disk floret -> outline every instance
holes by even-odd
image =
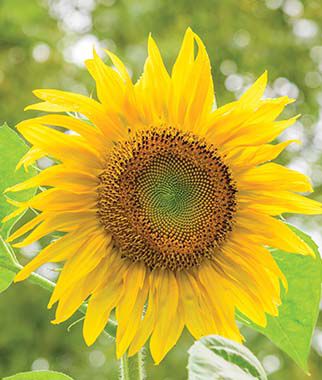
[[[228,167],[223,161],[215,147],[209,146],[201,139],[188,132],[182,132],[173,128],[152,128],[135,134],[126,141],[117,143],[109,157],[105,168],[99,177],[100,183],[98,190],[98,213],[100,221],[108,233],[112,234],[116,247],[122,256],[134,261],[142,261],[150,268],[160,267],[175,271],[189,268],[199,265],[205,257],[210,258],[225,240],[226,236],[232,229],[234,216],[236,209],[236,187]]]

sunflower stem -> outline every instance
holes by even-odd
[[[32,274],[28,277],[28,281],[52,293],[55,287],[55,283],[40,275],[36,273],[30,273]],[[11,271],[17,274],[23,267],[19,263],[15,262],[10,263],[0,260],[0,267]],[[110,337],[115,338],[117,325],[115,321],[109,320],[105,328],[104,332]],[[82,313],[86,315],[87,306],[84,302],[78,310]]]
[[[129,358],[127,354],[123,355],[120,361],[121,380],[143,380],[144,378],[144,364],[142,356],[142,351],[140,351],[135,355]]]

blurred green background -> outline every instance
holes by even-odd
[[[158,42],[168,67],[173,63],[186,27],[191,26],[204,40],[211,58],[218,105],[238,97],[250,83],[266,69],[269,73],[269,85],[267,96],[289,95],[298,101],[287,109],[288,115],[303,114],[295,126],[281,136],[281,140],[298,137],[304,144],[290,148],[280,157],[282,162],[311,176],[316,190],[314,197],[322,200],[322,122],[320,118],[322,107],[322,0],[316,0],[142,0],[138,1],[122,0],[0,0],[0,125],[5,121],[12,126],[25,117],[23,107],[35,101],[31,92],[35,88],[55,88],[88,94],[95,92],[94,83],[84,68],[83,61],[90,56],[94,44],[98,49],[106,47],[117,53],[125,62],[135,79],[139,77],[146,55],[146,42],[150,31]],[[103,335],[93,347],[86,347],[81,336],[81,323],[67,332],[68,323],[58,326],[50,325],[53,313],[46,310],[49,294],[27,283],[12,286],[0,298],[0,377],[32,369],[50,369],[65,372],[77,380],[112,380],[118,378],[118,365],[115,359],[113,342]],[[313,337],[310,361],[311,378],[307,376],[265,338],[252,331],[243,329],[249,347],[261,360],[271,380],[318,380],[322,378],[322,323],[321,319]],[[187,349],[193,341],[186,333],[160,366],[154,366],[147,352],[147,371],[151,380],[186,380]],[[308,233],[322,246],[319,228],[322,224],[321,217],[293,217],[289,220]],[[24,249],[20,256],[22,263],[29,259],[41,248],[38,243]],[[44,266],[39,271],[53,280],[57,274],[53,266]],[[43,161],[38,164],[45,167],[49,162]]]

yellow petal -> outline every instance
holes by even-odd
[[[233,233],[228,246],[232,246],[237,256],[243,256],[247,259],[252,263],[257,266],[263,268],[268,271],[275,276],[280,279],[285,289],[287,290],[288,286],[286,277],[285,276],[276,263],[270,251],[262,246],[257,244],[253,242],[244,235],[243,234],[241,238],[237,233]],[[228,251],[228,255],[232,252]]]
[[[34,110],[46,112],[58,112],[56,113],[66,112],[66,107],[50,103],[45,101],[46,102],[41,102],[30,105],[24,108],[26,109],[23,110],[27,111],[30,110]]]
[[[233,171],[243,171],[248,168],[252,166],[256,166],[265,162],[270,161],[278,157],[281,152],[292,143],[298,141],[294,140],[289,140],[275,145],[267,144],[256,146],[248,146],[240,147],[233,149],[227,153],[226,157],[228,161],[232,167]]]
[[[7,240],[9,242],[11,242],[28,232],[41,223],[45,219],[45,215],[43,214],[39,214],[31,220],[26,223],[13,233],[11,234]]]
[[[314,257],[316,256],[310,247],[293,232],[290,229],[285,223],[265,214],[253,211],[245,210],[247,211],[240,211],[236,217],[236,228],[240,230],[248,233],[250,238],[255,242],[286,251],[286,252],[297,253],[305,255],[310,255]]]
[[[218,109],[211,115],[205,128],[207,132],[208,139],[218,145],[220,145],[230,140],[233,135],[241,136],[241,133],[236,133],[243,124],[250,118],[251,118],[261,104],[261,97],[263,96],[267,82],[267,73],[266,70],[249,89],[243,94],[239,100],[228,104]],[[257,128],[254,132],[258,132]]]
[[[180,293],[180,302],[183,308],[183,316],[185,324],[190,332],[194,337],[195,339],[199,339],[201,336],[206,335],[207,331],[206,315],[202,311],[200,307],[199,301],[200,295],[200,290],[196,281],[191,274],[181,271],[177,273],[177,277]]]
[[[67,232],[71,227],[75,228],[83,223],[87,223],[89,226],[89,221],[93,221],[96,222],[94,217],[95,211],[91,212],[89,211],[73,212],[53,213],[48,212],[44,212],[40,214],[31,221],[26,224],[13,233],[7,241],[12,241],[16,239],[24,234],[29,231],[38,224],[39,224],[23,241],[19,243],[14,244],[13,246],[19,248],[23,247],[32,243],[46,235],[51,232],[58,231]],[[42,223],[40,224],[40,220]]]
[[[87,167],[91,166],[95,168],[100,168],[102,165],[102,159],[100,155],[92,149],[89,145],[84,143],[78,136],[64,134],[51,128],[36,124],[26,126],[25,124],[21,123],[16,127],[29,142],[47,154],[67,163],[76,164],[74,163],[81,164]]]
[[[198,51],[194,66],[191,70],[189,88],[189,98],[185,117],[183,125],[184,129],[193,131],[197,133],[203,133],[202,127],[205,123],[204,122],[214,104],[214,90],[211,71],[210,61],[204,45],[199,37],[194,33],[194,37],[197,43]]]
[[[35,187],[42,186],[54,186],[63,190],[72,191],[78,193],[93,191],[98,184],[98,180],[97,176],[75,168],[70,169],[63,165],[55,165],[44,170],[37,175],[25,181],[15,185],[9,188],[7,188],[5,192],[16,192]]]
[[[238,189],[250,191],[250,190],[259,191],[269,190],[270,191],[283,191],[283,190],[299,192],[312,192],[313,190],[309,178],[305,175],[296,171],[274,163],[268,163],[248,170],[239,175],[236,179],[238,183]]]
[[[62,115],[47,115],[36,118],[25,120],[18,125],[25,126],[37,124],[49,125],[58,127],[62,127],[66,129],[74,131],[80,135],[88,142],[92,149],[99,149],[100,152],[106,152],[106,144],[111,143],[103,135],[100,130],[86,122],[81,120],[74,117]]]
[[[265,71],[255,82],[239,99],[238,101],[239,105],[243,108],[252,108],[257,106],[260,100],[264,94],[264,92],[266,88],[268,78],[267,71]]]
[[[122,271],[115,277],[114,281],[112,281],[104,288],[94,293],[91,297],[89,301],[84,323],[83,328],[83,333],[85,341],[88,346],[92,345],[95,341],[104,328],[109,318],[110,313],[117,304],[121,296],[122,292]]]
[[[162,341],[158,341],[158,335],[153,333],[151,338],[150,345],[151,353],[154,360],[155,364],[159,364],[163,359],[167,353],[171,350],[178,341],[182,333],[184,326],[182,306],[179,303],[177,311],[177,314],[171,318],[167,319],[165,315],[163,316],[164,320],[162,319],[158,322],[162,326],[166,326],[166,331],[162,331]],[[152,339],[155,341],[152,344]]]
[[[16,170],[18,170],[23,166],[26,171],[28,171],[29,166],[30,166],[35,163],[35,161],[46,155],[46,153],[42,150],[36,147],[31,147],[28,151],[20,160],[16,166]]]
[[[25,266],[21,270],[16,276],[14,280],[16,282],[22,281],[26,279],[32,272],[42,265],[49,262],[58,262],[63,261],[75,254],[79,248],[83,245],[85,240],[90,232],[92,232],[90,228],[85,227],[67,234],[60,238],[54,241],[47,246],[32,260]]]
[[[155,299],[155,290],[150,287],[149,292],[149,296],[147,309],[144,317],[140,324],[136,333],[130,345],[128,353],[130,357],[131,356],[135,355],[143,346],[151,334],[154,326],[157,312],[157,309]]]
[[[223,281],[210,264],[209,262],[204,261],[198,269],[198,277],[201,285],[205,291],[205,297],[210,304],[208,308],[212,315],[217,329],[212,333],[232,339],[238,342],[242,342],[242,337],[236,324],[235,317],[235,306],[230,293],[225,290]]]
[[[124,137],[124,132],[118,118],[111,114],[108,114],[101,104],[93,99],[83,95],[58,90],[46,89],[40,89],[34,91],[35,96],[47,102],[64,108],[64,112],[78,112],[85,116],[95,125],[100,128],[103,133],[110,139],[115,139]]]
[[[85,61],[87,68],[95,80],[96,84],[97,92],[99,100],[108,108],[116,112],[122,112],[123,101],[125,93],[125,87],[124,82],[117,71],[116,71],[104,64],[100,57],[97,54],[95,50],[93,52],[94,58]]]
[[[279,278],[274,275],[276,273],[266,270],[266,268],[251,260],[251,256],[247,254],[247,250],[243,251],[240,247],[235,247],[231,244],[227,244],[222,254],[218,261],[226,273],[229,273],[238,281],[246,286],[248,290],[256,294],[266,312],[272,315],[277,315],[277,306],[281,304],[280,293]],[[248,248],[252,249],[254,245],[252,245]],[[226,268],[230,266],[230,271]],[[237,268],[237,271],[233,269],[231,268]],[[275,278],[278,281],[274,281],[274,276]],[[237,254],[240,252],[244,254]]]
[[[314,215],[322,213],[322,204],[319,202],[300,195],[285,191],[261,191],[259,192],[253,191],[239,196],[239,200],[241,207],[271,215],[279,215],[285,213],[294,213]]]
[[[281,114],[285,107],[285,106],[290,104],[294,102],[294,99],[291,99],[286,96],[272,99],[267,99],[261,100],[259,107],[252,114],[247,121],[247,124],[255,124],[257,125],[261,123],[265,123],[273,121]]]
[[[126,327],[128,319],[135,304],[138,293],[143,288],[145,279],[146,269],[144,263],[133,263],[125,274],[124,281],[124,288],[122,298],[116,309],[116,315],[118,322],[119,326],[118,333],[122,335],[122,329]]]
[[[148,291],[147,281],[145,281],[145,284],[142,284],[141,288],[134,299],[134,306],[129,310],[125,310],[126,316],[126,323],[123,315],[122,321],[118,317],[122,314],[118,311],[118,316],[117,318],[118,324],[116,340],[116,352],[117,358],[121,358],[131,343],[139,328],[142,316],[144,305],[147,297]],[[129,290],[128,286],[125,290]]]
[[[105,50],[125,84],[125,89],[126,95],[123,100],[123,105],[122,118],[124,117],[127,121],[128,125],[133,129],[138,122],[140,118],[138,109],[140,105],[139,105],[137,100],[135,96],[135,89],[130,76],[124,64],[116,55],[109,51]]]
[[[194,61],[194,35],[191,29],[189,27],[185,34],[180,51],[172,70],[171,79],[171,84],[169,104],[169,116],[171,125],[182,125],[184,120],[185,113],[189,96],[189,91],[187,94],[186,89],[189,82],[190,86],[190,74]]]
[[[130,83],[131,81],[130,75],[129,74],[124,64],[115,54],[108,50],[104,49],[106,53],[110,58],[120,75],[123,80],[124,81]]]
[[[27,207],[25,204],[26,203],[20,203],[19,206],[18,205],[13,203],[13,201],[6,197],[6,201],[10,204],[14,204],[17,208],[18,206],[19,208],[9,214],[0,221],[3,223],[4,223],[16,217],[24,212],[26,212],[25,211]]]
[[[61,295],[55,315],[55,320],[51,323],[57,324],[62,322],[66,320],[72,316],[80,306],[93,291],[100,285],[103,280],[106,273],[106,269],[104,267],[104,261],[97,267],[85,276],[77,281],[77,286],[71,286]]]
[[[148,42],[148,57],[146,60],[144,67],[144,71],[141,77],[135,86],[135,93],[137,101],[142,117],[145,121],[146,124],[153,123],[161,124],[159,123],[166,118],[170,83],[170,77],[165,67],[159,50],[154,40],[150,34]]]
[[[150,340],[150,346],[151,354],[156,364],[157,364],[163,359],[166,354],[173,346],[178,338],[177,334],[171,334],[171,338],[168,334],[172,324],[177,322],[176,319],[180,318],[177,313],[178,308],[179,296],[178,286],[176,278],[172,271],[166,270],[155,270],[152,274],[154,278],[156,289],[156,293],[157,313],[155,325]],[[179,331],[175,332],[180,335],[183,327],[183,322],[177,324]]]
[[[97,195],[93,192],[78,194],[73,193],[68,191],[63,191],[56,188],[52,188],[39,193],[28,201],[25,202],[25,206],[36,209],[36,210],[57,212],[78,211],[85,211],[91,209],[96,209]]]
[[[75,286],[80,279],[88,275],[91,271],[95,269],[102,260],[111,250],[109,244],[111,240],[111,236],[107,235],[106,238],[96,233],[89,235],[83,246],[79,250],[77,254],[72,256],[64,266],[63,272],[61,274],[51,299],[50,306],[64,293],[64,291],[70,287]]]
[[[263,123],[255,124],[245,124],[239,132],[235,134],[234,138],[229,139],[225,139],[222,143],[224,145],[222,151],[225,154],[230,151],[230,150],[240,146],[248,146],[264,144],[272,141],[276,138],[286,129],[295,123],[299,116],[298,115],[290,119],[272,122]]]
[[[204,45],[199,37],[188,28],[185,34],[183,42],[178,56],[172,71],[169,104],[169,114],[170,124],[197,133],[203,134],[205,131],[205,122],[214,104],[214,91],[211,73],[210,61]],[[197,56],[195,57],[194,47],[195,41],[198,49]]]
[[[240,146],[258,145],[272,141],[285,129],[295,122],[299,115],[288,120],[274,121],[283,110],[285,106],[294,101],[286,97],[282,97],[275,99],[268,99],[262,100],[258,97],[262,91],[258,92],[255,91],[254,99],[249,104],[239,101],[234,102],[220,108],[214,112],[208,117],[205,129],[207,138],[216,145],[223,146],[224,153],[228,153],[233,149]]]

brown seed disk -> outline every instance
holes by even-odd
[[[106,230],[113,235],[115,245],[122,256],[134,261],[143,261],[149,268],[162,267],[173,271],[191,268],[199,265],[205,257],[211,258],[215,250],[219,248],[231,230],[236,209],[236,194],[237,190],[229,169],[224,163],[217,150],[192,134],[172,128],[150,128],[152,129],[135,133],[128,141],[117,143],[107,160],[106,167],[99,176],[100,182],[97,205],[99,220]]]

